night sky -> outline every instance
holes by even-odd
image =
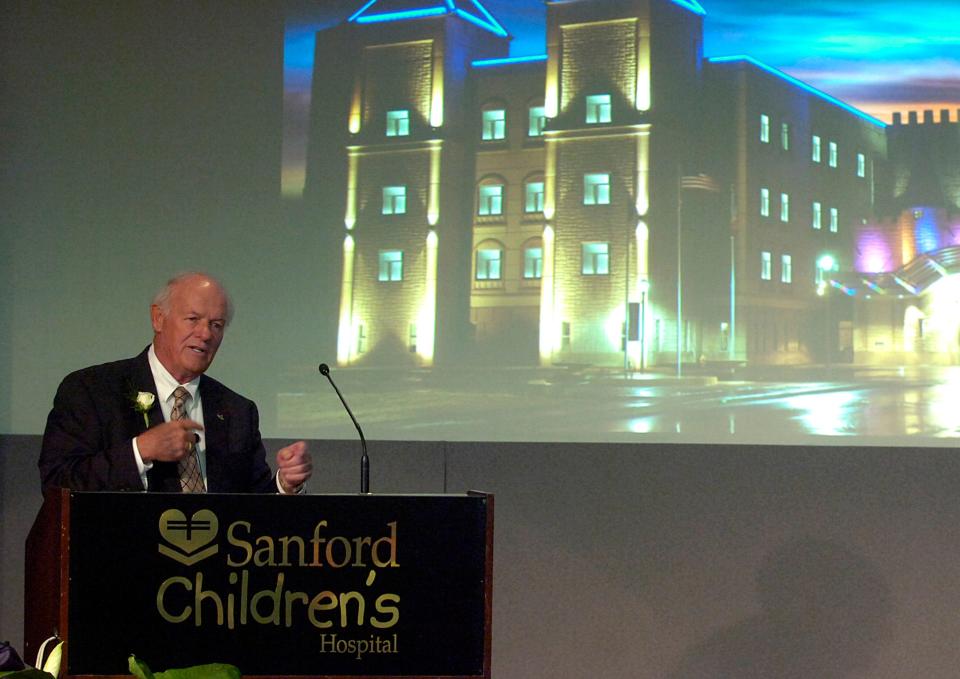
[[[760,0],[700,0],[705,10],[705,57],[746,54],[802,80],[887,122],[895,111],[950,108],[954,120],[960,107],[960,0],[805,0],[795,3]],[[361,0],[301,0],[289,19],[286,46],[286,73],[288,132],[295,131],[297,118],[307,104],[314,35],[318,28],[342,21],[364,4]],[[511,55],[545,54],[545,8],[543,0],[483,0],[484,5],[513,37]],[[285,154],[287,170],[297,161],[296,145],[288,134]],[[410,6],[424,6],[422,0]]]

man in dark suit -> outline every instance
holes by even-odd
[[[232,315],[230,300],[220,283],[203,273],[189,273],[173,278],[155,298],[151,308],[154,342],[136,357],[82,369],[67,376],[58,389],[44,435],[39,464],[43,490],[64,487],[80,490],[199,492],[266,492],[299,493],[312,472],[311,458],[302,440],[278,451],[276,477],[266,463],[255,404],[204,374],[214,359]]]

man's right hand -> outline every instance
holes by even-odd
[[[178,461],[191,453],[198,438],[196,432],[203,430],[203,426],[193,420],[182,419],[163,423],[147,430],[137,437],[137,445],[142,461],[150,463],[157,461]]]

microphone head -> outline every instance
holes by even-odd
[[[325,363],[321,363],[319,366],[319,371],[322,375],[327,376],[329,375],[330,371],[329,366]]]

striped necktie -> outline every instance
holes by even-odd
[[[178,462],[178,467],[181,489],[183,493],[205,493],[205,488],[199,464],[195,445],[191,442],[189,454]],[[170,417],[171,421],[185,419],[186,415],[185,403],[191,396],[187,389],[179,385],[174,392],[174,403]]]

